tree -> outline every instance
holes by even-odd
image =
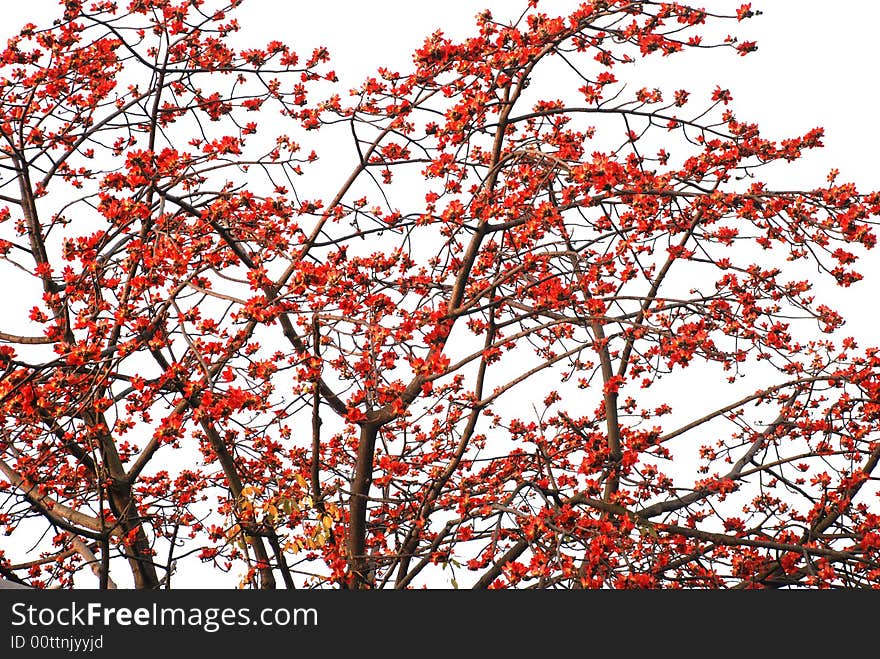
[[[715,26],[752,17],[750,4],[724,16],[678,3],[594,1],[558,18],[541,12],[535,0],[517,21],[480,13],[473,37],[456,43],[435,32],[415,54],[409,74],[383,69],[349,92],[340,88],[324,47],[303,58],[282,42],[239,48],[238,0],[133,0],[129,3],[64,1],[62,17],[51,27],[28,25],[5,48],[0,83],[0,224],[4,279],[16,292],[0,332],[1,522],[12,542],[0,556],[3,577],[37,586],[85,584],[77,575],[90,568],[104,589],[123,579],[138,588],[170,588],[179,565],[198,560],[253,587],[404,588],[414,586],[580,588],[874,587],[880,584],[880,516],[874,503],[880,447],[880,354],[840,335],[843,316],[815,297],[815,271],[845,287],[857,281],[856,257],[874,244],[880,193],[860,193],[833,171],[819,187],[778,191],[757,175],[821,145],[822,129],[779,142],[733,114],[731,93],[720,86],[702,103],[684,91],[624,88],[626,69],[641,59],[721,46],[745,56],[757,45],[731,37],[710,41]]]

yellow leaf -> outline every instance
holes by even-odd
[[[334,521],[332,517],[328,515],[324,515],[322,519],[322,523],[325,529],[330,529],[332,526]]]

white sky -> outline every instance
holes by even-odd
[[[866,75],[876,63],[876,31],[880,21],[880,3],[864,0],[757,0],[751,5],[764,13],[740,25],[736,34],[759,42],[759,51],[741,59],[728,51],[701,53],[699,62],[687,69],[696,84],[720,84],[733,90],[736,107],[744,116],[752,115],[768,133],[798,131],[820,124],[828,129],[825,152],[829,161],[839,162],[842,173],[864,186],[874,181],[874,153],[880,145],[880,133],[872,129],[878,91]],[[526,3],[513,0],[449,0],[433,3],[398,0],[337,0],[318,2],[295,0],[247,0],[238,16],[245,35],[257,42],[273,39],[285,40],[303,53],[320,44],[330,47],[335,69],[344,82],[353,84],[380,65],[406,69],[412,50],[420,45],[424,36],[439,28],[454,36],[467,35],[475,14],[489,6],[500,19]],[[15,33],[23,22],[48,23],[58,12],[59,0],[0,0],[0,39]],[[738,0],[707,0],[701,4],[711,10],[729,10],[741,4]],[[565,10],[568,0],[542,0],[539,8],[549,13]],[[679,65],[682,58],[676,57],[661,62]]]
[[[793,137],[821,124],[826,129],[825,148],[808,154],[776,179],[778,187],[807,188],[822,184],[830,167],[841,169],[840,181],[853,180],[862,192],[880,186],[876,163],[880,147],[880,132],[874,126],[879,90],[870,80],[876,59],[876,31],[880,21],[880,2],[861,0],[755,0],[751,6],[763,14],[738,25],[731,21],[728,28],[736,37],[758,41],[759,51],[740,58],[727,48],[663,58],[653,57],[628,69],[627,75],[638,75],[630,90],[646,85],[691,90],[695,98],[718,84],[732,91],[738,118],[758,122],[766,136],[773,138]],[[447,0],[435,3],[393,0],[305,2],[301,0],[247,0],[238,14],[243,40],[258,45],[275,38],[291,44],[298,52],[308,54],[317,44],[330,47],[332,63],[343,84],[340,92],[351,88],[380,65],[406,72],[413,50],[421,45],[423,38],[438,28],[455,37],[465,37],[473,30],[473,16],[489,7],[499,19],[520,11],[526,0]],[[847,332],[871,341],[875,314],[861,303],[866,294],[880,283],[880,251],[860,268],[867,279],[851,289],[829,289],[838,308],[848,316]],[[58,14],[59,0],[0,1],[0,39],[6,39],[28,21],[46,25]],[[732,13],[742,0],[704,0],[702,6],[711,11]],[[538,8],[550,14],[564,12],[575,0],[542,0]]]
[[[853,180],[863,192],[880,186],[876,163],[880,152],[880,133],[874,124],[879,90],[872,80],[876,56],[876,31],[880,21],[880,3],[867,0],[757,0],[751,4],[764,14],[731,29],[742,39],[757,40],[760,50],[742,59],[729,50],[702,52],[695,57],[654,58],[625,72],[640,75],[630,90],[648,84],[671,90],[685,87],[697,95],[718,85],[732,90],[737,117],[759,123],[766,137],[781,138],[796,136],[820,124],[826,128],[825,149],[811,152],[789,169],[781,185],[808,189],[822,184],[830,167],[841,169],[841,180]],[[304,55],[320,44],[330,47],[332,64],[347,90],[380,66],[407,71],[411,53],[427,35],[439,28],[458,38],[470,33],[475,13],[490,6],[499,19],[519,10],[526,0],[447,0],[435,3],[394,0],[305,2],[301,0],[248,0],[239,14],[243,39],[258,45],[274,38],[287,42]],[[861,268],[866,280],[848,290],[828,289],[835,307],[850,319],[844,333],[855,335],[864,344],[879,342],[874,334],[875,305],[864,303],[880,285],[880,252],[874,252]],[[29,21],[46,26],[59,12],[57,0],[0,1],[0,39],[4,40]],[[735,9],[741,2],[734,0],[704,0],[705,8],[721,11]],[[543,0],[539,8],[549,13],[563,12],[569,0]]]

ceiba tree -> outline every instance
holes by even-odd
[[[821,143],[822,130],[774,141],[733,113],[730,92],[718,86],[710,98],[692,99],[687,91],[625,87],[627,73],[637,61],[719,46],[744,56],[757,48],[752,41],[707,36],[754,15],[749,4],[718,14],[675,2],[597,0],[555,17],[534,1],[512,22],[483,11],[466,41],[428,36],[405,73],[384,69],[350,89],[338,83],[325,47],[300,56],[281,40],[254,47],[235,21],[241,0],[64,1],[53,26],[28,25],[3,49],[0,82],[0,250],[7,303],[0,333],[0,522],[5,530],[0,571],[7,579],[43,586],[99,586],[172,587],[189,561],[235,576],[246,587],[709,588],[876,586],[880,581],[880,536],[875,468],[880,457],[880,356],[837,331],[844,319],[812,290],[821,277],[846,287],[857,281],[856,256],[876,243],[871,218],[880,211],[880,193],[860,193],[834,171],[817,187],[780,191],[762,179],[765,165],[794,161]]]

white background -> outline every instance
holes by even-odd
[[[653,57],[617,74],[633,80],[631,90],[647,85],[673,90],[686,87],[697,98],[718,85],[731,90],[738,119],[758,122],[767,138],[793,137],[819,125],[826,129],[825,148],[811,152],[785,171],[773,171],[776,187],[809,188],[821,185],[832,166],[841,169],[839,181],[853,180],[862,192],[880,187],[876,153],[880,153],[880,132],[876,123],[878,90],[874,77],[878,61],[876,30],[880,22],[880,4],[869,0],[757,0],[751,7],[763,13],[742,23],[728,22],[726,29],[742,40],[758,41],[759,51],[742,58],[727,49],[680,54],[667,58]],[[406,72],[412,53],[430,33],[440,28],[451,37],[463,38],[473,32],[473,17],[484,8],[491,8],[497,20],[517,15],[527,3],[514,0],[450,0],[434,3],[393,0],[304,2],[300,0],[247,0],[237,14],[242,28],[241,39],[256,45],[277,38],[304,55],[320,44],[328,46],[343,92],[382,66]],[[866,280],[849,289],[823,289],[848,320],[845,330],[865,343],[874,343],[875,304],[870,301],[880,282],[880,253],[874,253],[860,268]],[[0,39],[6,39],[28,21],[47,26],[60,12],[58,0],[0,1]],[[573,3],[568,0],[543,0],[538,8],[549,14],[561,14]],[[706,10],[731,13],[742,3],[737,0],[708,0]]]

